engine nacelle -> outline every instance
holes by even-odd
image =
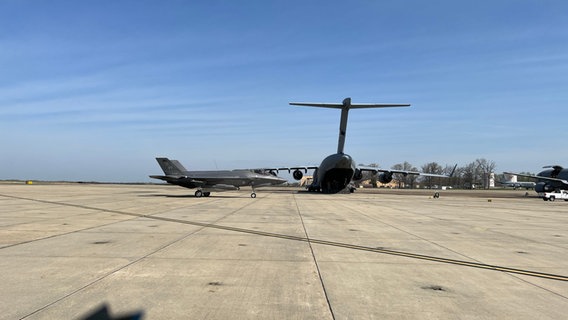
[[[356,169],[353,176],[353,180],[357,181],[362,179],[363,178],[363,174],[361,170],[360,169]]]
[[[295,170],[293,173],[293,178],[296,180],[301,180],[303,176],[303,173],[299,170]]]
[[[393,178],[393,173],[391,172],[384,172],[379,174],[378,174],[377,178],[380,183],[386,184],[391,182]]]
[[[556,189],[550,185],[545,183],[546,182],[540,182],[535,185],[535,190],[537,193],[552,192]]]

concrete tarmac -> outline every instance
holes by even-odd
[[[334,195],[312,194],[285,188],[257,189],[257,199],[251,199],[249,190],[215,193],[206,198],[194,198],[192,190],[167,185],[7,184],[0,184],[0,319],[80,319],[105,303],[114,317],[143,310],[145,319],[565,319],[568,311],[568,201],[545,202],[533,197],[523,197],[525,191],[490,191],[486,193],[442,191],[439,199],[431,198],[432,191],[419,192],[378,190]]]

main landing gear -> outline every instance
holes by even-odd
[[[210,196],[210,192],[202,192],[202,190],[197,190],[195,193],[195,197],[208,197]]]
[[[201,190],[197,190],[194,195],[199,198],[200,197],[208,197],[210,196],[210,192],[204,192]],[[250,198],[256,198],[257,195],[256,194],[254,190],[253,188],[253,190],[250,196],[252,197]]]

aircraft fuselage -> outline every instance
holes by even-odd
[[[552,181],[544,179],[538,179],[537,177],[538,181],[535,187],[535,192],[550,192],[554,191],[558,189],[563,190],[567,190],[567,185],[562,182],[558,181]],[[536,176],[559,179],[568,180],[568,169],[564,169],[559,166],[554,166],[554,167],[540,172]]]
[[[189,188],[207,187],[215,185],[224,185],[237,187],[246,186],[261,186],[281,184],[287,180],[265,173],[258,173],[248,170],[221,170],[217,171],[184,171],[185,177],[172,181],[167,182]],[[204,185],[202,181],[206,181],[208,182]]]
[[[314,187],[320,189],[322,193],[337,193],[346,188],[352,179],[356,169],[356,164],[350,155],[341,153],[337,153],[327,156],[322,162],[318,168],[315,181],[314,179]]]

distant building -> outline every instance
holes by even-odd
[[[310,185],[313,181],[313,176],[303,176],[298,185],[302,187]]]
[[[377,187],[380,188],[398,188],[399,186],[399,181],[394,179],[389,183],[384,184],[377,181]],[[365,188],[373,188],[373,186],[370,179],[368,180],[363,180],[358,182],[357,184],[362,187]],[[404,185],[402,182],[402,187],[404,187]]]

